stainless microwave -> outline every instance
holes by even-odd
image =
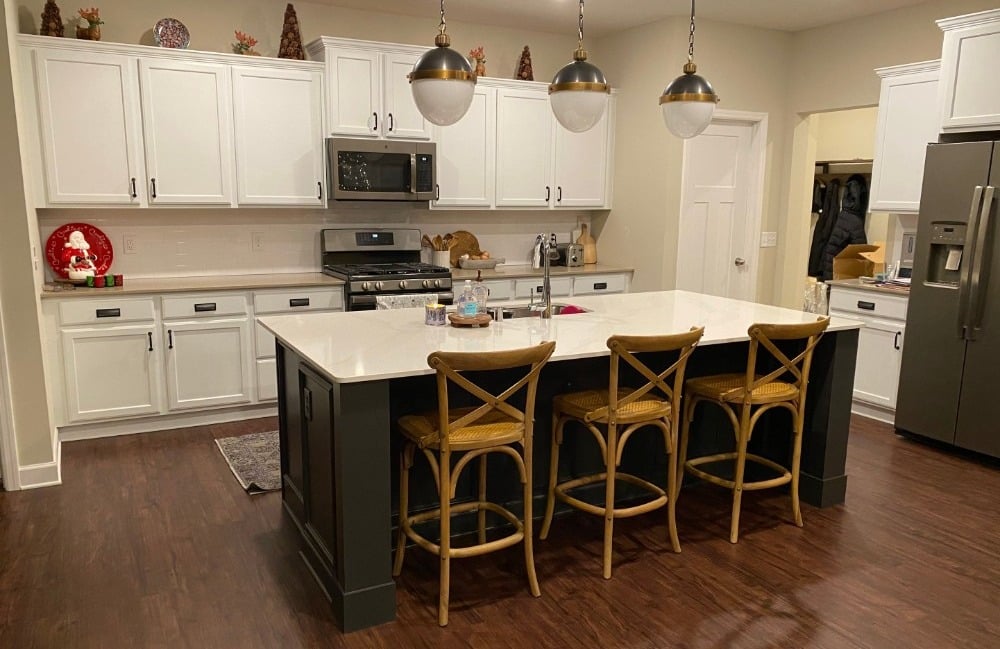
[[[435,199],[436,180],[435,163],[436,144],[427,142],[373,140],[350,138],[327,138],[328,163],[331,179],[332,197],[337,200],[427,201]]]

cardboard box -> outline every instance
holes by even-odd
[[[885,273],[884,257],[885,253],[884,245],[880,242],[873,244],[850,244],[833,259],[833,279],[850,279],[860,277],[873,277],[877,273]]]

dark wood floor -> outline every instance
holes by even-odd
[[[787,499],[779,494],[747,493],[740,545],[727,543],[728,500],[722,491],[706,487],[686,489],[678,505],[682,555],[670,553],[664,517],[657,513],[621,522],[616,533],[615,574],[610,582],[600,577],[600,520],[581,514],[557,520],[550,540],[535,544],[542,598],[529,597],[518,549],[454,563],[450,627],[436,627],[436,561],[424,552],[410,551],[398,589],[398,621],[344,637],[335,627],[328,607],[297,554],[296,536],[280,507],[278,494],[248,497],[234,480],[212,438],[274,427],[273,419],[64,444],[62,487],[0,495],[0,648],[136,647],[290,648],[299,647],[614,647],[646,648],[839,647],[1000,647],[1000,470],[895,436],[887,426],[855,418],[850,447],[847,505],[822,511],[806,506],[804,530],[789,524]]]

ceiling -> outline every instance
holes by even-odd
[[[787,31],[797,31],[922,3],[927,0],[702,0],[697,6],[697,16],[713,20]],[[526,27],[534,31],[561,33],[575,30],[578,0],[452,0],[446,3],[447,17],[458,21],[510,27]],[[625,29],[672,16],[690,15],[690,3],[686,0],[592,0],[585,5],[585,30],[590,35],[597,36]],[[435,21],[439,10],[439,2],[435,0],[311,0],[319,3],[366,10],[420,17]]]

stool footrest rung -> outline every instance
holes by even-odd
[[[704,470],[696,467],[700,465],[724,461],[735,461],[739,455],[735,452],[726,452],[687,460],[684,465],[684,470],[693,475],[705,481],[731,489],[735,488],[735,482]],[[789,470],[776,462],[758,455],[748,453],[745,457],[746,461],[761,465],[780,473],[779,476],[765,480],[753,481],[744,481],[742,488],[745,491],[766,489],[790,483],[792,477]]]
[[[477,556],[516,545],[524,539],[524,526],[515,514],[504,507],[495,503],[474,501],[465,503],[456,504],[450,507],[450,514],[457,514],[484,510],[492,512],[504,518],[515,527],[515,531],[507,536],[481,544],[456,548],[450,548],[449,556],[453,558],[461,558],[473,556]],[[411,528],[415,524],[441,519],[441,509],[437,508],[408,517],[405,522],[404,529],[406,536],[415,542],[420,547],[434,554],[440,555],[440,545],[429,540]]]
[[[662,488],[646,480],[627,473],[615,473],[615,479],[637,486],[656,496],[653,500],[635,506],[612,509],[613,518],[625,518],[639,515],[663,507],[668,501],[668,496]],[[586,502],[568,494],[569,490],[592,484],[605,482],[608,474],[604,472],[574,479],[556,485],[554,491],[557,498],[575,508],[585,512],[601,516],[606,514],[607,508]]]

